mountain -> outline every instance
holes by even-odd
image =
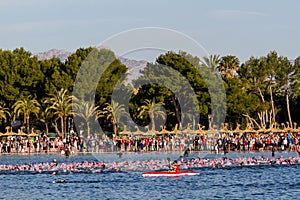
[[[130,82],[134,79],[140,76],[140,70],[147,66],[147,61],[141,60],[139,61],[126,58],[122,57],[118,57],[118,58],[121,62],[122,63],[128,67],[129,71],[128,81]],[[39,60],[49,59],[55,56],[57,57],[63,62],[73,53],[65,50],[51,49],[51,50],[44,52],[40,52],[35,54],[33,54],[37,56]]]
[[[122,63],[128,67],[129,73],[128,78],[128,82],[130,82],[134,79],[135,79],[141,75],[140,72],[143,68],[145,68],[148,62],[143,60],[140,61],[128,59],[123,57],[118,57],[118,58],[121,62]]]
[[[39,52],[35,54],[38,58],[40,60],[50,59],[55,56],[58,57],[63,63],[68,57],[68,56],[72,54],[73,53],[65,50],[51,49],[51,50],[44,52]]]

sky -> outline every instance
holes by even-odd
[[[12,50],[21,46],[34,53],[46,51],[52,49],[64,49],[72,52],[81,47],[97,46],[103,41],[120,32],[136,28],[151,27],[157,27],[175,30],[190,37],[200,44],[209,54],[230,55],[236,55],[242,62],[253,56],[258,57],[263,56],[274,49],[279,55],[286,56],[290,59],[294,59],[300,55],[300,28],[299,24],[300,14],[300,1],[296,0],[219,0],[142,0],[25,0],[0,0],[0,48]]]

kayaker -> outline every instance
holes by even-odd
[[[180,169],[179,168],[179,164],[178,166],[177,160],[175,160],[172,165],[172,170],[169,170],[169,172],[177,172],[178,173]]]

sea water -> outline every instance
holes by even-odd
[[[152,199],[221,199],[295,199],[299,198],[300,192],[300,165],[282,165],[278,166],[258,166],[244,167],[222,168],[207,168],[197,169],[201,174],[197,176],[144,178],[141,172],[128,171],[117,173],[73,173],[52,175],[51,173],[33,174],[28,173],[24,174],[16,173],[0,174],[0,199],[102,199]],[[147,160],[152,159],[165,160],[169,158],[172,160],[178,158],[179,154],[174,153],[170,154],[162,153],[151,153],[147,154],[122,154],[124,155],[110,154],[92,155],[92,154],[72,156],[68,158],[62,156],[52,155],[33,155],[29,156],[19,155],[0,155],[0,164],[17,164],[49,162],[55,159],[59,162],[72,163],[86,161],[101,161],[108,162],[130,160]],[[270,156],[269,153],[250,153],[246,154],[234,153],[226,154],[227,157],[234,157],[245,156],[249,157]],[[275,156],[298,156],[295,154],[281,153]],[[199,157],[204,155],[195,153],[190,155],[190,157]],[[219,157],[225,155],[220,155],[208,154],[207,157]],[[65,180],[65,183],[56,183],[57,180]]]

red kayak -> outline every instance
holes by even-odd
[[[200,173],[201,172],[197,172],[186,170],[178,172],[161,171],[151,172],[144,172],[142,176],[145,177],[152,177],[165,176],[169,177],[184,176],[188,176],[199,175]]]

